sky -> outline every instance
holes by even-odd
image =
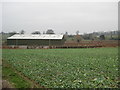
[[[26,33],[31,33],[35,31],[39,31],[42,33],[48,29],[53,29],[56,34],[60,34],[63,33],[68,32],[68,34],[75,34],[77,30],[78,31],[81,33],[79,34],[86,33],[101,31],[109,31],[118,30],[118,3],[116,2],[3,2],[2,5],[2,31],[5,32],[9,32],[13,31],[20,32],[21,30],[25,30]]]

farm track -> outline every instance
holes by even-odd
[[[31,85],[30,89],[31,87],[31,89],[34,88],[43,88],[45,87],[41,86],[37,83],[29,78],[28,78],[22,73],[15,69],[12,65],[8,64],[8,62],[4,60],[4,64],[5,66],[10,68],[13,69],[14,72],[16,73],[26,81],[30,83]],[[13,87],[12,86],[12,88],[13,88]]]

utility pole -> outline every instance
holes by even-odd
[[[17,38],[16,40],[16,48],[17,46]]]
[[[112,30],[111,32],[111,40],[112,38]]]
[[[49,40],[49,49],[50,47],[50,38]]]

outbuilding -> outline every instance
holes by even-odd
[[[64,35],[59,34],[61,35],[51,34],[16,34],[12,36],[7,38],[7,45],[22,46],[52,46],[63,45],[65,40],[64,39]]]

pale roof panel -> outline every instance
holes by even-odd
[[[41,35],[42,34],[38,35],[28,34],[30,35],[26,34],[21,35],[23,34],[16,34],[12,36],[7,38],[8,39],[62,39],[63,37],[63,35],[59,35],[53,34],[54,35],[48,34],[43,34]]]

